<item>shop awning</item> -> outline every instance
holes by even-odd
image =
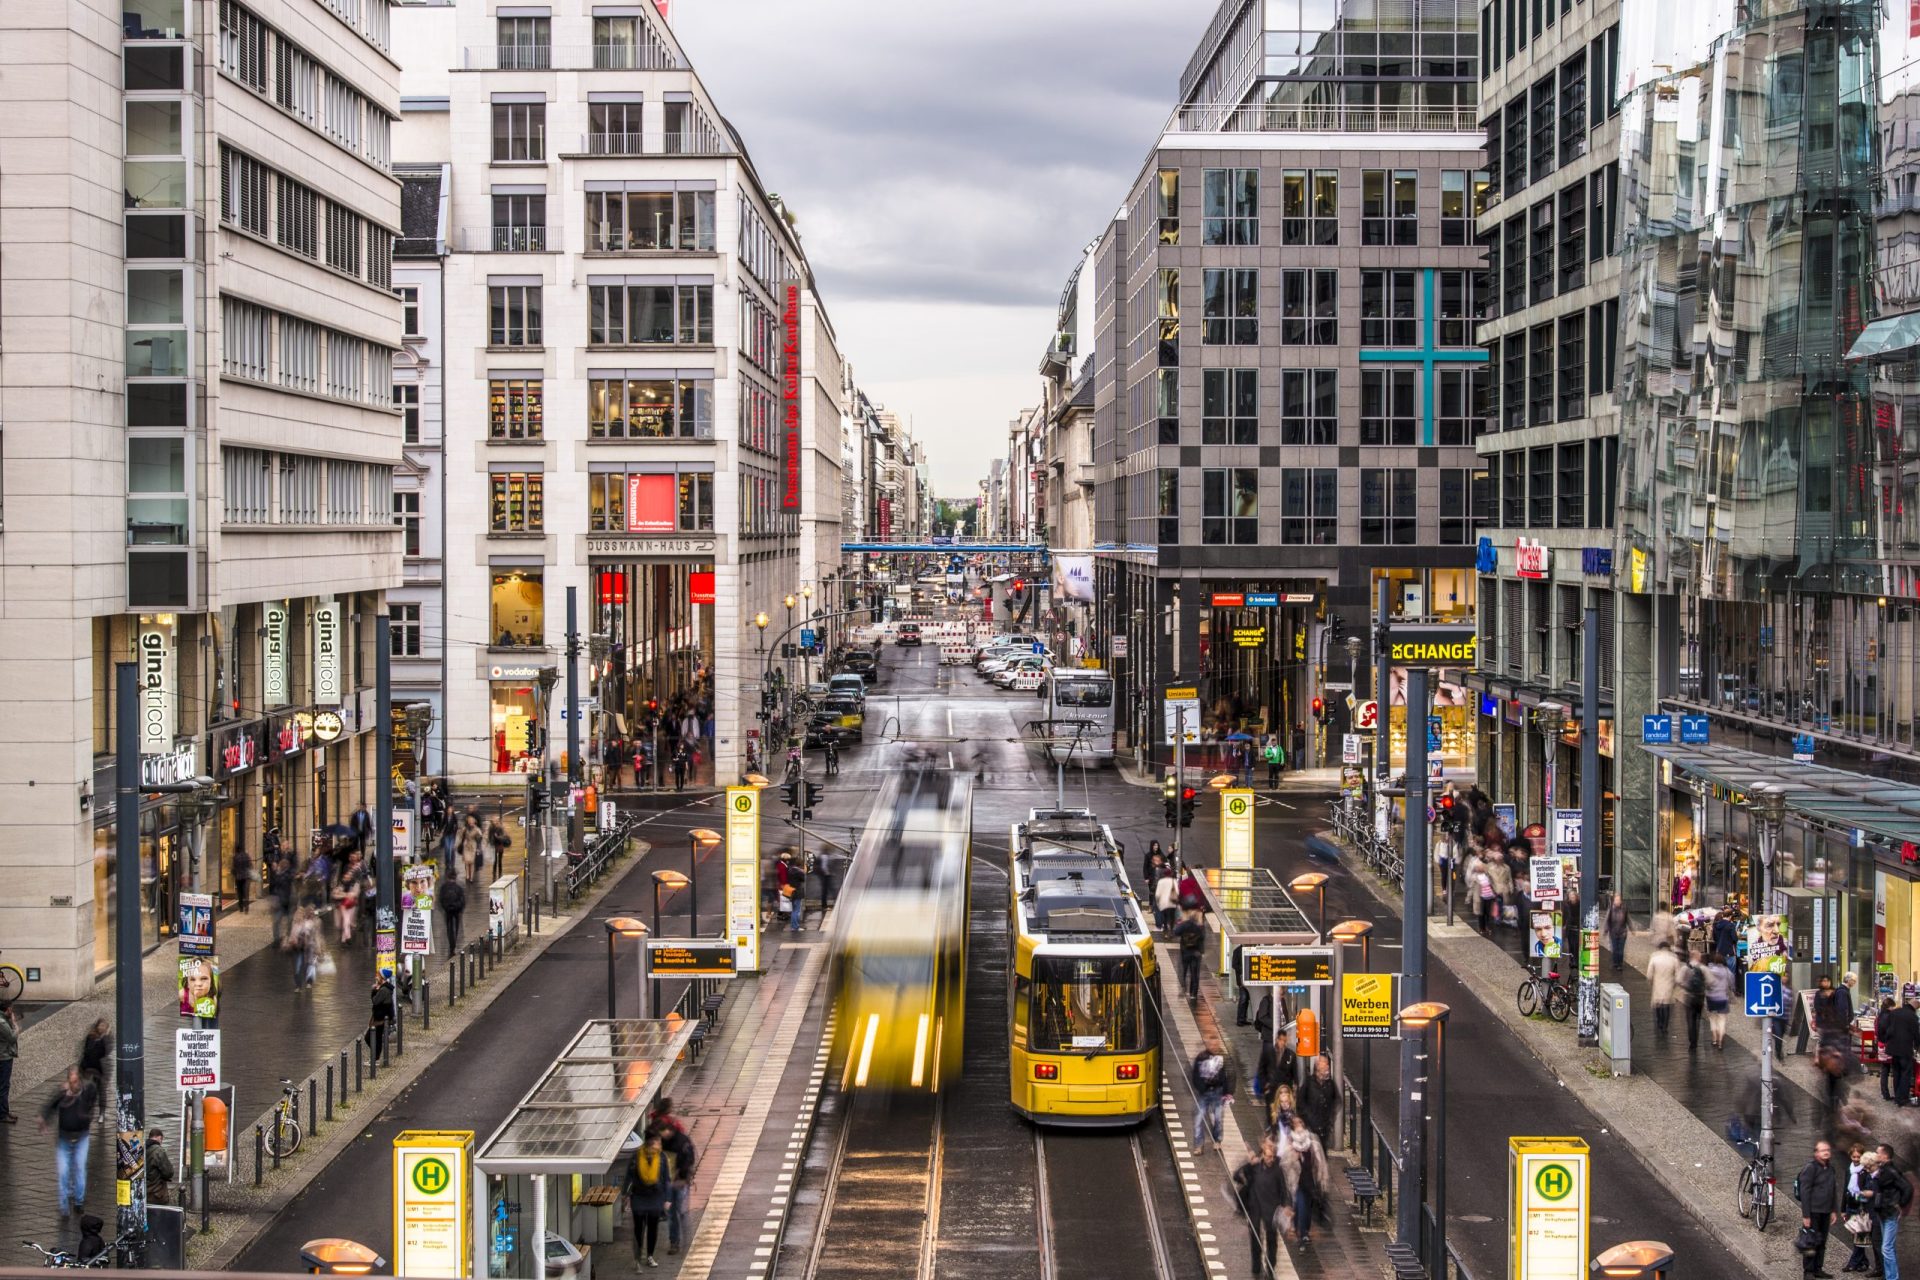
[[[692,1037],[694,1023],[678,1016],[663,1020],[596,1020],[587,1023],[500,1127],[482,1144],[475,1163],[486,1174],[603,1174],[619,1159],[623,1142],[644,1119],[669,1070]]]
[[[1851,345],[1845,357],[1849,360],[1874,359],[1888,359],[1905,355],[1920,346],[1920,312],[1909,313],[1877,319],[1867,324]]]
[[[1645,745],[1646,752],[1670,763],[1675,772],[1749,796],[1769,785],[1783,794],[1788,812],[1842,831],[1860,831],[1890,840],[1920,844],[1920,787],[1727,746],[1710,745]]]

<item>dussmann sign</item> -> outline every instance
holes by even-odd
[[[1473,625],[1459,626],[1393,626],[1388,629],[1388,657],[1390,665],[1408,667],[1471,666],[1476,662],[1477,638]]]

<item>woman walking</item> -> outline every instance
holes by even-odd
[[[654,1256],[658,1242],[659,1226],[670,1202],[673,1177],[672,1159],[662,1148],[661,1134],[656,1131],[648,1134],[632,1161],[622,1189],[622,1201],[630,1207],[633,1218],[635,1260],[650,1268],[659,1266]]]
[[[317,914],[311,905],[302,905],[298,910],[284,946],[291,953],[293,960],[294,982],[296,992],[313,986],[318,970],[321,945],[320,930]]]
[[[1296,1115],[1288,1139],[1289,1159],[1283,1154],[1290,1184],[1293,1188],[1294,1230],[1299,1243],[1304,1246],[1310,1244],[1314,1219],[1324,1213],[1326,1194],[1326,1159],[1322,1145],[1308,1128],[1304,1117]]]

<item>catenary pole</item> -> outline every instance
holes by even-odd
[[[1582,922],[1580,957],[1581,966],[1577,994],[1577,1028],[1579,1045],[1598,1044],[1598,942],[1601,910],[1599,876],[1599,852],[1602,804],[1598,744],[1599,704],[1599,610],[1590,604],[1583,613],[1583,667],[1580,774],[1582,827],[1579,869]]]
[[[133,1240],[122,1262],[139,1266],[144,1260],[147,1227],[144,1146],[145,1117],[142,910],[140,887],[140,747],[137,675],[134,664],[116,663],[115,718],[116,771],[115,1000],[116,1022],[116,1087],[119,1097],[116,1163],[116,1229]]]
[[[1402,1008],[1424,1001],[1428,911],[1427,770],[1426,732],[1429,698],[1429,672],[1421,666],[1408,671],[1404,835],[1402,988],[1399,1000]],[[1399,1113],[1401,1180],[1397,1204],[1397,1234],[1399,1243],[1420,1249],[1420,1221],[1425,1195],[1425,1100],[1418,1082],[1426,1076],[1424,1036],[1406,1035],[1401,1040],[1401,1081],[1417,1083],[1401,1091]],[[1390,721],[1383,705],[1377,729],[1383,739],[1389,736]]]

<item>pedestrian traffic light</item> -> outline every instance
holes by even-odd
[[[1325,723],[1326,715],[1326,707],[1324,699],[1318,695],[1311,699],[1310,708],[1312,718],[1317,722]]]
[[[1181,790],[1179,800],[1180,807],[1179,814],[1179,826],[1183,828],[1192,826],[1197,798],[1197,790],[1192,787],[1186,787]]]

